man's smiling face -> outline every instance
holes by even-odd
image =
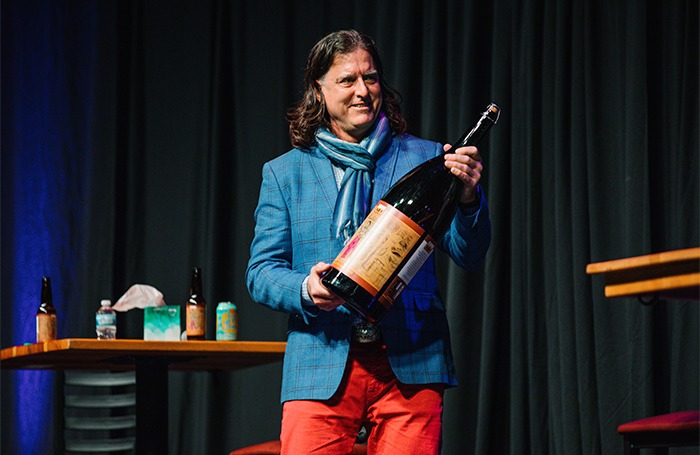
[[[318,81],[328,114],[331,132],[341,139],[350,142],[359,143],[372,129],[380,111],[382,100],[382,94],[378,74],[371,56],[367,51],[359,48],[348,54],[341,54],[337,55],[332,65],[322,79]]]

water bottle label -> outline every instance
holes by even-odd
[[[96,326],[100,327],[103,326],[112,326],[116,325],[116,314],[97,314],[96,317]]]
[[[334,268],[351,278],[373,296],[377,294],[403,263],[416,244],[420,241],[424,231],[420,226],[397,209],[381,200],[371,212],[332,264]]]

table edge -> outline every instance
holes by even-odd
[[[140,353],[149,354],[161,352],[180,352],[184,354],[191,352],[200,353],[226,352],[231,353],[281,354],[285,352],[286,342],[282,341],[163,341],[130,339],[102,340],[82,338],[67,338],[4,348],[0,352],[0,369],[2,369],[2,361],[24,356],[28,356],[55,351],[82,350],[87,351],[127,351],[135,355]]]
[[[700,247],[668,251],[646,255],[637,256],[587,264],[586,273],[590,275],[594,274],[605,273],[623,270],[643,268],[656,266],[667,263],[690,261],[696,260],[700,262]]]

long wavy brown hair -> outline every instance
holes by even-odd
[[[320,127],[330,128],[330,122],[323,97],[316,83],[328,72],[337,55],[343,55],[351,53],[359,48],[368,52],[372,58],[378,73],[383,99],[381,109],[387,117],[392,131],[397,134],[403,133],[406,129],[406,122],[400,110],[401,96],[398,91],[389,85],[384,78],[383,68],[379,54],[373,39],[366,35],[353,30],[341,30],[329,34],[315,44],[308,57],[304,72],[304,92],[300,101],[288,111],[287,118],[290,124],[289,129],[290,139],[293,146],[299,148],[309,148],[314,144],[316,131]]]

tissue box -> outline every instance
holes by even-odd
[[[180,319],[180,307],[176,305],[167,305],[156,307],[146,307],[144,310],[144,340],[175,341],[179,341],[181,332]]]

